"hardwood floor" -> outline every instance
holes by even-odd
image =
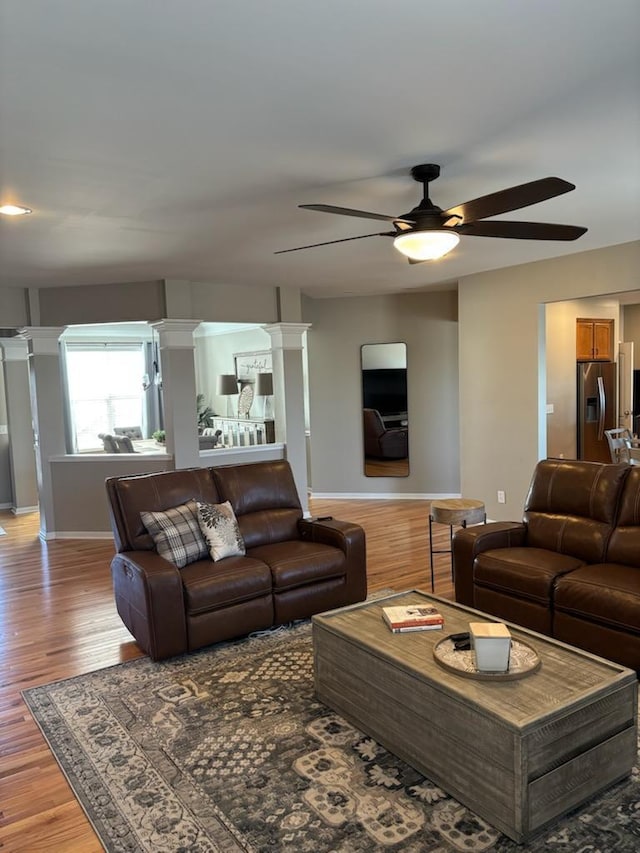
[[[365,458],[364,465],[364,475],[370,477],[404,477],[408,476],[410,472],[409,459],[387,460],[369,458]]]
[[[50,850],[59,853],[98,853],[103,849],[24,703],[20,690],[98,669],[142,656],[118,617],[113,600],[109,568],[113,550],[112,542],[79,540],[41,542],[38,538],[37,515],[16,517],[0,511],[0,525],[8,534],[0,537],[0,846],[1,853],[33,853]],[[330,515],[360,523],[366,531],[369,590],[421,588],[429,591],[428,501],[411,500],[322,500],[313,500],[311,508],[314,515]],[[436,555],[436,594],[453,598],[449,555]],[[449,527],[434,524],[434,548],[448,548]]]

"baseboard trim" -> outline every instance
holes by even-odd
[[[331,499],[360,500],[364,499],[379,500],[438,500],[452,498],[461,498],[461,493],[376,493],[364,492],[357,493],[349,492],[342,493],[316,492],[311,492],[310,497],[313,499]]]
[[[74,539],[97,540],[106,540],[113,539],[113,533],[109,531],[58,531],[46,532],[40,531],[39,538],[44,541]]]
[[[37,504],[36,506],[24,507],[17,507],[11,506],[11,510],[12,514],[16,516],[26,514],[30,514],[35,512],[39,512],[39,507]]]
[[[12,514],[16,516],[18,515],[34,513],[39,511],[39,505],[34,506],[16,507],[10,501],[5,503],[0,503],[0,510],[10,510]]]

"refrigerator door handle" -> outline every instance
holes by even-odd
[[[602,376],[598,376],[597,379],[598,403],[598,440],[604,439],[604,428],[605,420],[606,400],[604,382]]]

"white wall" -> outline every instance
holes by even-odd
[[[533,469],[539,457],[539,427],[546,434],[545,395],[539,392],[540,339],[544,340],[544,322],[538,320],[542,303],[637,290],[640,269],[640,241],[526,265],[469,276],[459,281],[459,334],[461,454],[460,459],[462,492],[466,497],[484,499],[489,517],[499,519],[519,519]],[[499,488],[506,491],[507,505],[497,505],[496,493]]]
[[[303,305],[304,320],[313,324],[307,335],[309,367],[310,414],[311,482],[313,494],[426,495],[458,494],[459,490],[458,431],[457,297],[455,291],[337,299],[305,299]],[[366,478],[363,469],[362,397],[360,347],[363,343],[405,342],[407,346],[410,476],[406,478]]]

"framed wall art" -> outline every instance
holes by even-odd
[[[238,401],[238,417],[249,417],[256,389],[256,376],[260,373],[272,373],[272,351],[256,351],[254,352],[238,353],[234,355],[235,372],[238,380],[240,389]]]

